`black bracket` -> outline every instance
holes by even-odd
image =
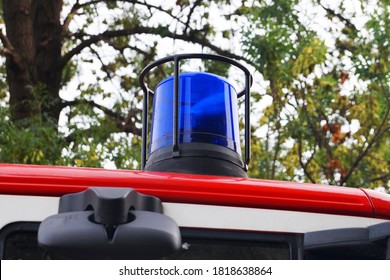
[[[369,227],[369,238],[371,242],[374,242],[386,246],[386,260],[390,260],[390,222],[384,222],[379,224],[373,225]]]
[[[140,194],[135,190],[130,188],[105,188],[91,187],[85,191],[78,193],[66,195],[60,198],[59,213],[79,211],[84,211],[92,208],[94,211],[94,222],[109,226],[127,223],[129,219],[128,215],[130,210],[147,211],[162,213],[162,205],[160,199],[152,196],[148,196]]]
[[[136,190],[128,188],[104,188],[92,187],[83,192],[66,195],[60,198],[59,214],[48,217],[41,223],[38,233],[38,242],[48,253],[52,258],[67,259],[154,259],[163,257],[172,253],[181,247],[181,238],[178,226],[174,220],[167,216],[162,214],[162,205],[160,200],[156,197],[139,194]]]
[[[390,221],[377,224],[366,227],[348,228],[341,228],[326,230],[305,233],[304,242],[305,250],[309,258],[332,259],[390,259]]]

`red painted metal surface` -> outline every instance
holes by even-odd
[[[374,213],[376,218],[378,218],[389,219],[390,215],[390,195],[388,194],[375,191],[366,189],[362,189],[360,190],[364,191],[369,198],[371,203],[372,203]]]
[[[390,196],[377,194],[371,191],[364,191],[360,189],[277,181],[215,176],[208,176],[170,173],[84,168],[6,164],[0,164],[0,194],[56,196],[82,191],[91,186],[126,187],[131,187],[142,193],[158,197],[165,202],[174,202],[200,204],[232,206],[258,208],[299,211],[369,217],[378,217],[390,220]]]

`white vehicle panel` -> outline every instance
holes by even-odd
[[[175,203],[163,203],[163,208],[164,214],[173,218],[180,227],[220,229],[252,231],[299,233],[322,230],[353,227],[365,227],[387,221],[380,219],[351,216],[289,211],[249,208]],[[0,195],[0,229],[9,224],[15,222],[39,222],[51,215],[58,214],[59,197],[28,196],[6,195]]]

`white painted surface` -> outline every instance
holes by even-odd
[[[302,233],[312,231],[340,228],[353,227],[364,227],[386,221],[379,219],[350,216],[323,214],[289,211],[217,206],[191,204],[163,203],[164,214],[171,217],[182,227],[206,228],[257,231],[282,232],[298,232]],[[47,217],[56,214],[58,210],[59,198],[55,197],[26,196],[4,195],[0,195],[0,229],[6,225],[14,222],[41,221]]]

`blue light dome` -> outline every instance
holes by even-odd
[[[186,72],[179,75],[178,143],[203,143],[212,144],[228,148],[241,155],[237,107],[237,93],[234,87],[227,81],[219,76],[213,74],[202,72]],[[155,90],[153,104],[152,123],[149,154],[153,152],[165,147],[173,145],[173,121],[174,87],[174,79],[172,75],[158,84]]]

